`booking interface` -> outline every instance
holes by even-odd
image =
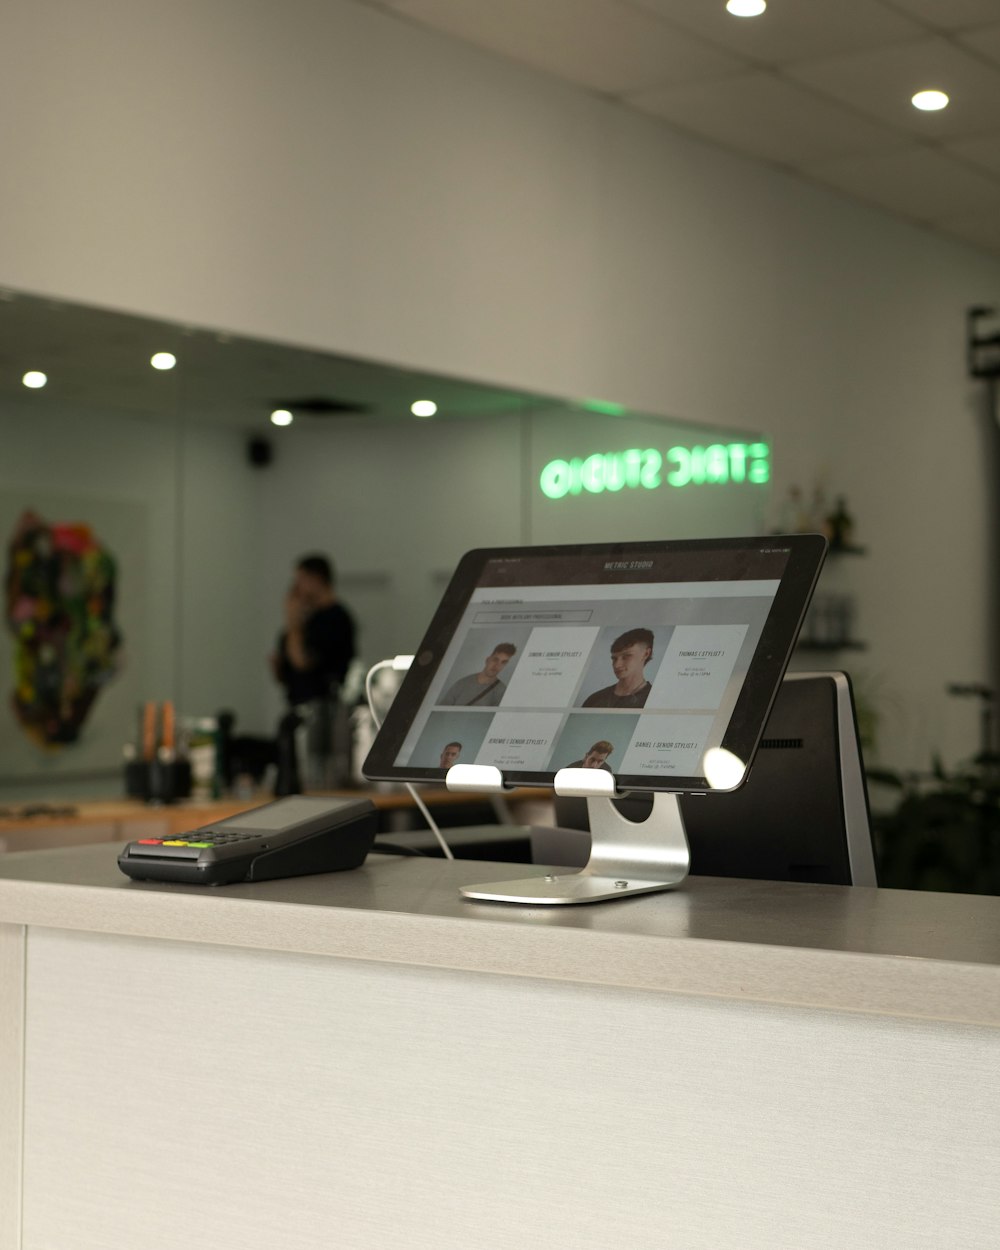
[[[394,763],[401,767],[449,767],[455,763],[493,764],[503,772],[554,772],[563,767],[601,768],[622,775],[702,777],[705,750],[720,745],[777,591],[788,552],[763,550],[656,554],[647,559],[615,561],[602,556],[497,560],[487,563]]]

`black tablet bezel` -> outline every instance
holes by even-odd
[[[465,554],[459,563],[364,764],[362,772],[370,780],[445,783],[447,769],[400,767],[393,763],[419,710],[483,571],[489,561],[566,556],[597,557],[617,561],[638,561],[653,554],[733,552],[788,552],[787,562],[721,745],[746,764],[751,763],[787,665],[826,554],[827,540],[818,533],[776,536],[478,549]],[[712,788],[706,778],[615,774],[617,792],[703,792]],[[504,786],[553,786],[555,773],[521,770],[504,773]]]

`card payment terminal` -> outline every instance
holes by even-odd
[[[220,885],[351,869],[362,865],[376,833],[376,811],[370,800],[304,796],[290,796],[173,838],[143,838],[128,843],[117,858],[120,870],[132,879]]]

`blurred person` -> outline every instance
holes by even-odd
[[[337,759],[347,751],[346,717],[341,715],[340,689],[355,653],[355,624],[351,613],[337,599],[333,565],[325,555],[309,554],[296,561],[292,582],[284,602],[285,625],[271,660],[273,674],[284,689],[289,707],[296,711],[306,726],[306,787],[333,786],[341,780]]]
[[[323,555],[307,555],[297,561],[292,582],[284,602],[285,627],[272,660],[274,674],[285,689],[289,705],[294,706],[328,695],[332,686],[339,688],[355,655],[355,626],[351,614],[337,599],[333,566]]]

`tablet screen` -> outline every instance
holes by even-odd
[[[364,767],[370,777],[440,780],[455,762],[499,767],[507,784],[549,784],[560,767],[600,768],[614,773],[618,789],[707,789],[703,759],[710,748],[723,747],[748,763],[757,744],[824,556],[825,540],[811,536],[472,551],[463,559]]]

